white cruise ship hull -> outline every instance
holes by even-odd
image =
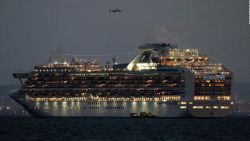
[[[189,115],[186,109],[181,109],[179,102],[160,101],[154,102],[150,101],[150,102],[144,101],[146,102],[138,101],[131,102],[125,101],[81,101],[53,102],[45,101],[41,102],[32,101],[26,97],[22,94],[12,94],[11,97],[15,100],[27,110],[30,114],[34,116],[45,117],[130,117],[131,112],[132,113],[149,112],[153,115],[157,117],[184,117]]]
[[[196,108],[193,106],[190,107],[189,112],[192,116],[197,117],[225,117],[233,115],[233,113],[234,105],[230,103],[232,102],[230,101],[196,101],[192,103],[197,107],[202,107],[202,109]]]
[[[82,101],[60,101],[56,102],[48,101],[33,101],[28,98],[25,94],[20,94],[14,93],[10,95],[14,100],[24,107],[32,116],[45,117],[130,117],[131,113],[149,112],[153,115],[157,117],[203,117],[201,118],[208,117],[223,117],[232,116],[234,107],[229,101],[225,102],[219,101],[212,105],[209,101],[205,102],[194,102],[190,105],[181,105],[182,102],[174,101],[93,101],[95,100],[89,101],[90,100]],[[204,109],[194,109],[195,105],[202,106]],[[225,107],[225,105],[228,105],[229,109],[221,109],[221,105]],[[205,105],[206,105],[211,105],[207,110]]]

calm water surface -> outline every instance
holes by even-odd
[[[154,140],[175,141],[227,141],[250,141],[250,117],[225,118],[209,119],[185,118],[166,118],[144,119],[122,118],[43,118],[21,117],[0,117],[0,140],[6,141],[25,140],[63,140],[67,141],[71,140],[80,141],[94,141],[98,140],[105,141],[114,141],[127,140],[131,141],[136,140],[149,140],[156,141]]]

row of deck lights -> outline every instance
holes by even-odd
[[[30,97],[31,100],[36,101],[85,101],[89,100],[104,101],[108,101],[106,100],[111,101],[160,101],[164,100],[162,101],[175,100],[180,100],[180,97],[178,96],[173,96],[175,97],[171,97],[155,98],[113,98],[115,97],[110,98],[106,98],[92,97],[88,98],[84,97],[65,98],[55,98],[57,97],[49,98],[32,98]]]

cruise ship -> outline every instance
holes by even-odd
[[[98,61],[89,62],[76,57],[66,60],[61,50],[58,50],[50,59],[49,63],[35,66],[31,72],[25,73],[13,73],[14,77],[20,80],[21,88],[15,92],[11,94],[11,98],[24,107],[31,115],[41,117],[128,117],[142,113],[149,113],[155,117],[223,117],[233,115],[235,102],[231,91],[233,76],[232,72],[221,64],[217,63],[212,63],[206,55],[200,53],[198,49],[183,49],[168,43],[147,43],[138,47],[138,54],[130,63],[124,64],[118,64],[114,58],[113,62],[103,66],[99,65]]]

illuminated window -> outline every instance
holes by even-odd
[[[222,106],[219,108],[224,109],[229,109],[229,106]]]
[[[194,100],[210,100],[211,99],[210,96],[194,96]]]
[[[230,96],[217,96],[217,100],[230,100],[231,99]]]
[[[203,109],[203,106],[193,106],[193,109]]]
[[[205,109],[211,109],[211,106],[206,106]]]
[[[186,109],[186,106],[180,106],[180,109]]]
[[[181,104],[185,105],[187,103],[185,102],[181,102]]]
[[[213,106],[213,109],[218,109],[220,107],[216,106]]]

